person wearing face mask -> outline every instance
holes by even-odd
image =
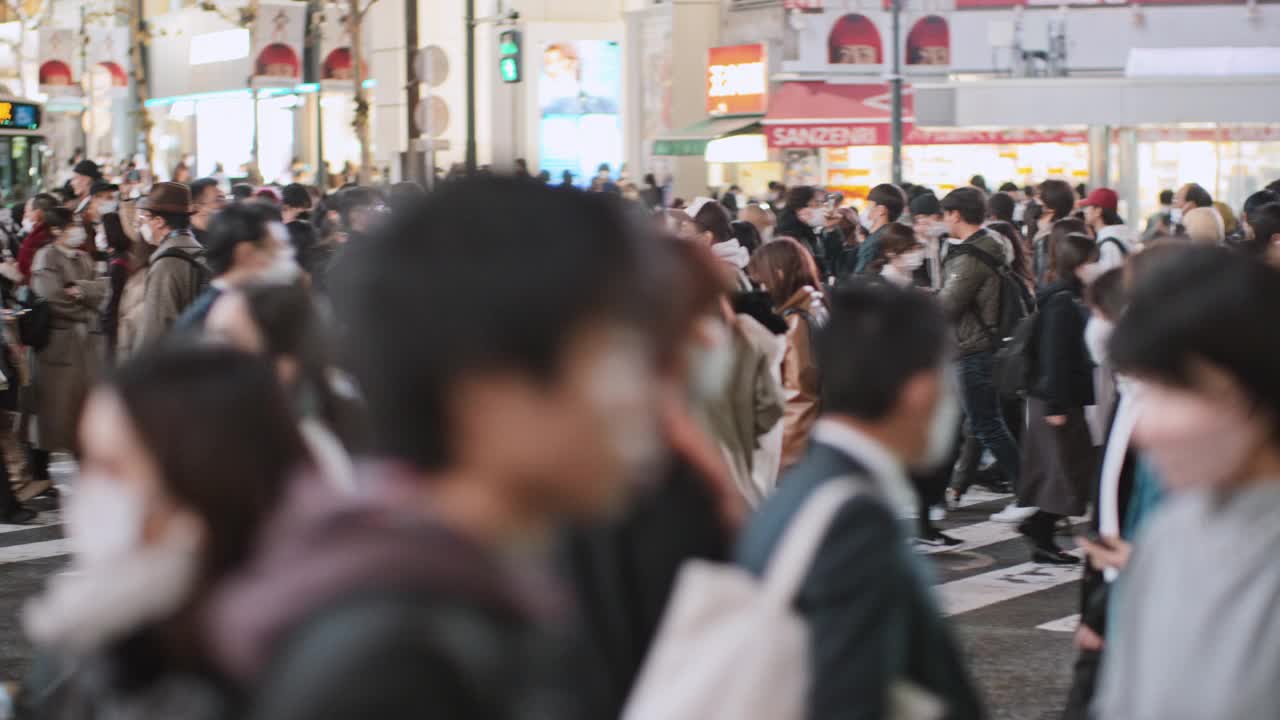
[[[1019,506],[1039,508],[1037,512],[1019,525],[1019,531],[1032,543],[1032,562],[1056,564],[1078,564],[1078,558],[1061,550],[1054,541],[1057,522],[1065,517],[1083,515],[1091,498],[1090,487],[1096,473],[1096,456],[1084,408],[1094,404],[1093,366],[1085,340],[1088,311],[1083,304],[1083,291],[1099,256],[1096,243],[1087,235],[1073,232],[1055,243],[1049,284],[1037,297],[1038,314],[1032,342],[1035,348],[1027,402],[1028,425],[1023,445],[1022,482],[1018,489]]]
[[[890,698],[907,685],[938,705],[927,716],[971,720],[986,716],[955,639],[938,613],[933,593],[906,547],[907,531],[901,517],[915,509],[916,499],[908,477],[909,469],[929,469],[947,460],[958,416],[956,397],[948,376],[947,323],[932,297],[885,283],[857,283],[833,291],[831,321],[818,348],[824,373],[822,418],[815,425],[811,450],[750,521],[738,545],[737,562],[755,575],[763,575],[800,511],[814,494],[844,483],[854,494],[841,505],[822,537],[792,605],[807,624],[811,638],[807,719],[822,720],[895,717]]]
[[[739,290],[746,291],[752,289],[745,272],[751,253],[734,237],[729,213],[721,204],[710,198],[700,197],[693,201],[685,212],[687,219],[680,223],[678,232],[681,238],[709,249],[716,258],[733,268]]]
[[[925,257],[924,246],[918,241],[914,232],[907,226],[895,223],[881,234],[880,245],[880,256],[873,261],[871,268],[887,281],[900,287],[910,287],[916,285],[916,273],[923,265]]]
[[[914,228],[917,238],[925,247],[925,266],[930,278],[930,287],[940,289],[942,282],[941,264],[943,244],[948,233],[939,201],[934,193],[925,191],[913,198],[909,206]]]
[[[204,256],[204,251],[189,229],[192,210],[190,190],[184,184],[163,182],[154,185],[149,195],[138,203],[139,234],[146,246],[154,248],[149,260],[140,326],[133,340],[132,351],[137,351],[167,335],[178,318],[199,296],[208,284],[211,273]]]
[[[46,214],[59,206],[59,202],[52,194],[41,193],[34,196],[27,204],[22,226],[26,234],[17,258],[18,268],[26,280],[30,280],[35,254],[50,242],[50,233],[46,221]]]
[[[774,311],[787,322],[786,345],[781,364],[781,381],[786,402],[785,409],[781,467],[783,471],[801,460],[808,445],[810,432],[818,417],[820,381],[819,365],[814,350],[817,334],[823,327],[827,318],[826,300],[821,292],[815,263],[807,250],[793,239],[781,238],[759,250],[752,258],[748,270],[754,281],[765,289],[773,303]]]
[[[1113,634],[1108,637],[1094,717],[1104,720],[1159,718],[1272,718],[1280,702],[1280,619],[1280,567],[1274,552],[1280,545],[1280,393],[1274,359],[1280,351],[1280,338],[1271,327],[1280,308],[1280,271],[1241,254],[1218,248],[1189,247],[1138,286],[1108,348],[1119,371],[1140,378],[1146,389],[1133,437],[1157,468],[1170,495],[1145,528],[1117,583]]]
[[[322,483],[308,482],[274,522],[251,565],[214,599],[208,622],[216,669],[250,697],[238,718],[281,720],[395,717],[516,717],[532,708],[548,717],[574,717],[585,696],[586,676],[566,670],[568,611],[549,571],[555,539],[566,521],[603,522],[616,516],[662,462],[656,351],[648,333],[653,323],[647,249],[656,240],[629,219],[617,195],[566,192],[515,178],[471,177],[444,184],[418,207],[349,250],[347,271],[334,278],[335,313],[352,348],[352,368],[368,404],[376,462],[356,468],[361,497],[346,498]],[[448,268],[427,282],[405,268]],[[485,293],[474,293],[476,277],[487,278]],[[358,693],[343,678],[362,677]]]
[[[869,234],[866,240],[859,247],[856,273],[872,273],[871,264],[880,254],[880,242],[886,227],[892,223],[896,223],[906,207],[906,196],[900,188],[892,184],[885,183],[875,186],[868,195],[866,204],[859,216],[862,226]]]
[[[69,211],[58,208],[46,212],[45,219],[53,242],[36,253],[31,283],[32,290],[48,303],[51,319],[51,330],[48,345],[35,353],[35,383],[37,387],[37,449],[45,452],[74,449],[75,425],[91,383],[101,368],[100,352],[91,335],[91,328],[97,325],[99,306],[108,291],[106,279],[97,279],[83,227],[74,222]]]
[[[748,205],[739,212],[739,221],[751,223],[757,230],[763,245],[771,242],[775,234],[776,218],[772,211],[758,204],[753,203]]]
[[[819,231],[826,226],[826,213],[822,205],[824,196],[818,189],[811,186],[795,186],[786,191],[784,208],[778,214],[776,227],[774,233],[775,238],[789,237],[801,243],[810,253],[818,264],[819,277],[825,277],[828,273],[820,255],[822,251],[818,236]]]
[[[1052,243],[1050,235],[1056,223],[1070,219],[1078,197],[1068,183],[1062,180],[1051,179],[1043,182],[1038,191],[1042,209],[1036,220],[1036,229],[1032,242],[1032,269],[1038,288],[1045,286],[1045,279],[1052,257]]]
[[[192,200],[191,230],[196,240],[200,245],[207,246],[209,229],[210,224],[214,216],[224,208],[226,204],[218,182],[214,177],[198,179],[191,184],[190,189]]]
[[[255,282],[266,284],[289,285],[297,281],[302,273],[295,259],[295,252],[277,210],[263,204],[245,203],[229,207],[216,215],[210,225],[205,248],[205,260],[214,276],[203,293],[193,301],[174,324],[174,332],[200,333],[210,311],[220,296],[236,288]]]
[[[308,291],[299,285],[255,284],[228,290],[218,297],[208,314],[204,327],[206,337],[230,344],[243,351],[264,356],[271,360],[299,425],[299,430],[319,472],[337,488],[347,491],[355,490],[354,469],[351,458],[367,446],[367,436],[361,405],[350,380],[337,371],[329,359],[329,348],[320,316]]]
[[[257,358],[226,348],[168,347],[134,358],[90,396],[80,428],[81,463],[74,494],[66,501],[66,529],[72,551],[71,572],[53,575],[45,593],[28,602],[22,619],[39,654],[36,666],[17,696],[18,716],[65,720],[96,718],[108,707],[113,717],[213,720],[231,715],[235,700],[209,670],[209,640],[200,621],[217,588],[249,560],[268,518],[284,500],[285,479],[307,462],[302,444],[269,365]]]
[[[1079,204],[1084,210],[1084,220],[1096,237],[1099,246],[1100,258],[1098,263],[1099,269],[1103,271],[1122,266],[1127,258],[1135,249],[1132,234],[1117,212],[1118,197],[1114,190],[1107,188],[1096,188]]]

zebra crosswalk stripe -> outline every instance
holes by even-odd
[[[1001,602],[1014,599],[1076,581],[1082,577],[1082,565],[1061,566],[1027,562],[940,584],[935,587],[944,615],[949,616],[962,614]],[[1080,558],[1084,552],[1078,549],[1070,552]]]

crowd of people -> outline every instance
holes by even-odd
[[[34,520],[13,489],[49,493],[49,454],[72,452],[79,471],[61,499],[74,559],[24,611],[24,625],[40,656],[16,697],[17,717],[62,720],[170,718],[726,718],[749,706],[769,717],[982,719],[989,713],[936,601],[917,545],[959,545],[935,525],[977,483],[1017,498],[992,520],[1017,523],[1036,564],[1087,564],[1068,719],[1263,718],[1280,706],[1280,567],[1270,555],[1280,544],[1280,338],[1265,327],[1280,304],[1280,184],[1251,196],[1236,219],[1198,184],[1181,187],[1142,229],[1120,217],[1116,192],[1052,181],[988,192],[980,178],[940,196],[920,186],[875,185],[859,207],[818,187],[776,187],[757,203],[740,191],[669,204],[651,179],[646,189],[554,187],[527,175],[456,177],[429,193],[408,182],[387,188],[236,187],[228,197],[214,178],[121,187],[83,160],[64,197],[37,193],[4,222],[5,409],[21,419],[3,434],[0,474],[12,466],[31,477],[0,477],[0,515],[11,524]]]

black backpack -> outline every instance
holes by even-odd
[[[1025,397],[1033,380],[1036,324],[1035,299],[1020,278],[1013,272],[1011,267],[985,251],[967,243],[953,246],[948,251],[948,258],[959,255],[969,255],[977,259],[993,271],[999,281],[999,306],[996,326],[987,326],[976,309],[971,309],[992,339],[994,348],[993,381],[998,391],[1006,397]]]
[[[185,262],[192,268],[195,275],[195,291],[188,301],[188,305],[203,293],[208,287],[212,279],[212,273],[204,261],[205,253],[202,249],[191,253],[172,247],[162,252],[150,261],[152,265],[161,260],[169,258],[179,259]]]

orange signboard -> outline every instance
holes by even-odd
[[[767,107],[768,75],[765,46],[760,44],[710,48],[708,57],[706,91],[707,112],[712,115],[757,114],[764,113]]]

